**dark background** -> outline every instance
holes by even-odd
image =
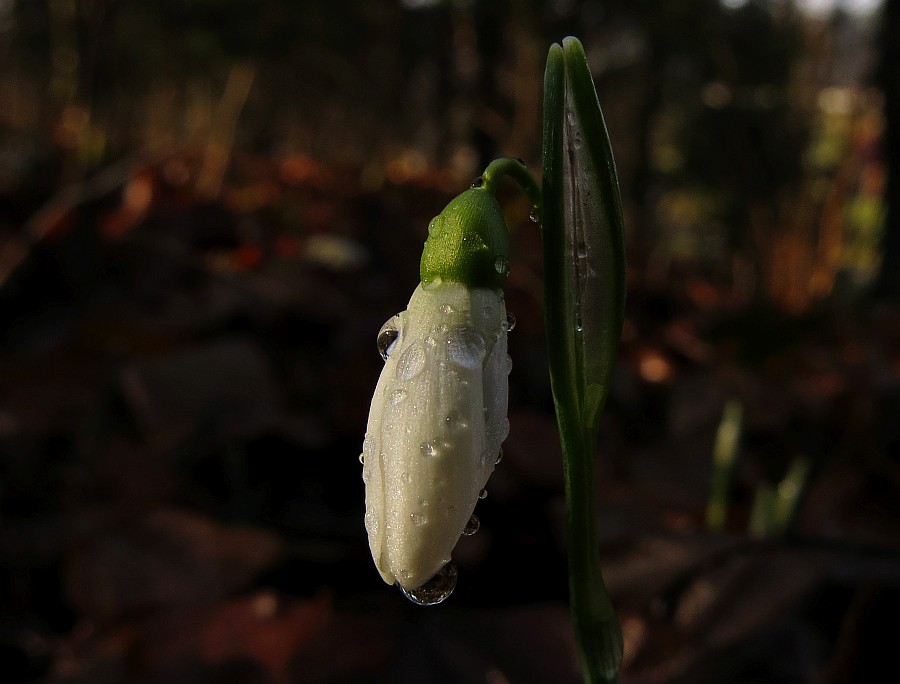
[[[561,465],[545,363],[540,246],[526,200],[511,187],[500,190],[514,244],[506,304],[519,321],[511,337],[511,435],[478,512],[482,530],[456,548],[459,587],[441,608],[419,608],[381,582],[370,559],[364,531],[360,452],[369,402],[381,364],[373,339],[382,322],[404,307],[414,287],[427,222],[496,155],[520,157],[539,174],[541,83],[549,43],[574,33],[586,47],[618,161],[628,232],[629,298],[619,366],[603,420],[599,450],[602,553],[626,642],[622,683],[891,682],[900,596],[900,152],[900,2],[830,3],[609,0],[287,2],[272,0],[0,0],[0,663],[3,682],[92,683],[579,682],[567,612]]]

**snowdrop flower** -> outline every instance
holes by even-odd
[[[472,519],[473,511],[496,464],[501,446],[508,433],[507,407],[510,360],[507,354],[508,322],[501,285],[507,274],[506,228],[492,193],[473,188],[456,199],[431,223],[422,261],[422,283],[416,288],[406,310],[389,320],[379,335],[379,348],[386,360],[371,405],[363,451],[366,504],[365,523],[373,559],[382,578],[389,584],[397,583],[415,601],[415,591],[449,564],[452,550]],[[439,587],[437,595],[420,597],[422,603],[438,602],[450,594]],[[443,578],[450,591],[456,576]]]

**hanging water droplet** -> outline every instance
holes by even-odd
[[[537,209],[533,209],[529,214],[529,220],[534,223],[539,223],[539,217]]]
[[[376,345],[381,358],[386,361],[391,352],[393,347],[399,336],[400,315],[398,314],[387,320],[382,326],[378,333],[376,340]]]
[[[580,310],[576,310],[575,315],[575,329],[578,333],[583,331],[583,325],[582,318]]]
[[[484,179],[480,176],[475,179],[474,180],[471,186],[473,188],[478,188],[482,187],[484,183]]]
[[[365,455],[364,453],[360,453],[359,457],[359,462],[364,465],[365,463]]]
[[[494,262],[494,266],[495,270],[499,275],[504,276],[508,276],[509,267],[509,263],[508,259],[502,256],[497,256]]]
[[[517,322],[515,315],[508,311],[507,312],[506,317],[506,321],[501,324],[502,329],[508,332],[512,331],[515,327]]]
[[[500,464],[504,457],[504,452],[502,447],[501,446],[496,457],[495,462],[495,466]]]
[[[483,489],[479,492],[478,497],[480,500],[484,500],[488,495],[487,489]]]
[[[424,457],[432,458],[438,455],[438,451],[436,447],[431,443],[426,441],[420,445],[420,451]]]
[[[457,568],[451,563],[447,563],[429,580],[419,587],[407,590],[400,585],[400,590],[408,600],[419,605],[426,606],[436,605],[447,599],[452,593],[456,585],[458,577]]]
[[[582,259],[587,257],[587,252],[588,252],[586,243],[582,242],[579,242],[576,248],[577,257]]]
[[[472,536],[479,530],[480,526],[480,521],[478,517],[473,514],[468,521],[465,526],[462,533],[465,536]]]

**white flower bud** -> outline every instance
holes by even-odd
[[[385,582],[413,590],[427,581],[447,562],[470,517],[494,467],[501,444],[508,434],[507,414],[509,359],[507,353],[507,317],[501,289],[470,288],[460,283],[438,281],[416,289],[406,310],[395,318],[399,335],[390,349],[372,401],[363,451],[366,492],[365,522],[373,559]]]

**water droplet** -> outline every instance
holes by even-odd
[[[535,208],[529,214],[529,220],[534,223],[539,223],[539,217],[538,212]]]
[[[484,500],[488,495],[487,489],[483,489],[479,492],[478,497],[480,500]]]
[[[442,224],[442,222],[438,222],[437,217],[436,217],[430,221],[428,227],[428,231],[429,235],[436,236],[440,231],[440,227]]]
[[[370,533],[374,533],[377,529],[377,518],[373,507],[367,507],[364,519],[366,529]]]
[[[419,605],[426,606],[436,605],[447,599],[452,593],[456,585],[458,577],[457,568],[451,563],[447,563],[431,578],[421,586],[414,589],[405,589],[401,585],[400,589],[406,598]]]
[[[473,188],[478,188],[482,187],[484,183],[484,179],[483,178],[479,176],[479,177],[475,178],[471,186]]]
[[[438,451],[436,447],[431,443],[426,441],[420,445],[420,450],[423,456],[430,458],[436,457],[438,455]]]
[[[485,341],[481,334],[474,328],[470,326],[458,326],[449,333],[447,340],[448,356],[452,362],[464,368],[477,368],[482,364],[486,351]]]
[[[456,411],[454,411],[447,415],[445,421],[447,430],[451,432],[464,432],[469,426],[468,421]]]
[[[576,310],[575,315],[575,329],[578,333],[583,331],[583,324],[581,315],[581,311]]]
[[[494,262],[494,266],[495,270],[499,275],[503,276],[507,276],[509,271],[509,262],[507,258],[502,256],[497,256]]]
[[[398,314],[387,320],[382,326],[378,333],[376,340],[377,349],[383,360],[386,360],[392,351],[393,347],[399,336],[400,315]]]
[[[500,326],[507,332],[512,331],[515,327],[517,322],[515,315],[508,311],[507,310],[506,317],[506,321]]]
[[[502,460],[503,460],[504,456],[504,452],[502,446],[499,450],[495,460],[495,465],[499,465]]]
[[[573,146],[576,150],[582,148],[582,139],[580,131],[576,130],[573,137]]]
[[[465,536],[472,536],[479,530],[480,526],[480,521],[478,517],[473,514],[468,521],[465,526],[462,533]]]
[[[397,405],[406,399],[407,395],[406,390],[402,389],[396,389],[391,393],[390,397],[390,401],[393,405]]]
[[[570,109],[567,109],[566,116],[567,120],[569,124],[574,124],[576,120],[574,112]]]
[[[359,462],[364,465],[365,463],[365,455],[364,453],[360,453],[359,458]]]
[[[401,379],[408,380],[416,376],[420,372],[424,366],[425,358],[425,352],[421,343],[417,342],[408,347],[398,361],[397,371],[398,375]]]
[[[412,521],[415,526],[420,527],[426,524],[427,520],[423,514],[419,513],[411,513],[410,517]]]
[[[434,337],[429,335],[425,338],[424,343],[427,350],[433,350],[436,345],[436,341]]]
[[[586,243],[582,242],[577,243],[576,251],[577,257],[582,259],[587,257],[587,252],[588,252]]]
[[[412,479],[412,477],[409,471],[404,471],[401,476],[401,480],[405,483],[407,484],[411,483]]]
[[[447,315],[453,314],[455,311],[454,307],[449,304],[442,304],[439,309],[440,313]]]

